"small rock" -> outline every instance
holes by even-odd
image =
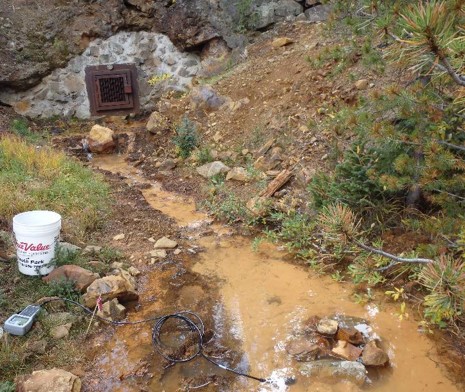
[[[339,327],[336,337],[339,340],[348,342],[355,345],[359,345],[364,343],[364,339],[362,334],[361,333],[361,332],[354,328],[349,328]]]
[[[178,255],[182,252],[181,249],[175,249],[173,253],[174,255]]]
[[[95,254],[99,253],[102,249],[102,247],[101,246],[89,245],[85,247],[82,253],[83,254]]]
[[[324,379],[333,384],[339,383],[342,381],[349,381],[361,387],[366,381],[367,373],[366,369],[360,362],[350,361],[320,360],[301,364],[300,371],[303,375],[315,379]]]
[[[113,262],[110,266],[110,268],[115,269],[119,269],[123,268],[124,264],[123,262],[118,262],[117,261]]]
[[[355,86],[357,90],[363,90],[367,89],[369,85],[369,81],[366,79],[361,79],[355,82]]]
[[[55,339],[61,339],[68,336],[70,330],[72,326],[72,323],[66,323],[68,324],[59,325],[55,327],[53,327],[50,331],[50,335]]]
[[[148,132],[155,134],[158,132],[162,132],[170,130],[170,123],[168,118],[162,114],[156,111],[150,115],[150,116],[146,126]]]
[[[115,298],[110,301],[105,302],[102,306],[102,311],[98,310],[97,315],[106,319],[110,319],[114,321],[118,321],[123,320],[126,316],[126,308],[118,302],[119,301]]]
[[[76,253],[82,249],[80,247],[70,243],[66,242],[60,242],[59,245],[59,250],[64,253],[66,252],[67,255]]]
[[[226,180],[232,180],[242,182],[247,182],[250,180],[250,176],[246,169],[241,167],[233,167],[228,173],[226,177]]]
[[[360,356],[363,350],[351,344],[346,341],[343,341],[339,340],[336,345],[332,350],[333,353],[346,360],[352,361],[356,361]]]
[[[136,267],[132,266],[128,268],[128,272],[133,276],[135,277],[140,275],[141,273]]]
[[[31,376],[26,377],[17,382],[17,391],[34,392],[81,392],[81,380],[73,374],[62,369],[52,368],[54,369],[46,370],[34,371]]]
[[[199,174],[205,178],[210,178],[216,175],[221,173],[225,173],[229,172],[230,168],[222,163],[221,161],[215,161],[203,165],[199,167],[196,169]]]
[[[306,362],[314,360],[317,358],[320,352],[320,346],[304,338],[292,341],[286,345],[286,352],[300,362]]]
[[[113,240],[117,241],[122,240],[125,238],[125,234],[124,233],[120,233],[122,234],[119,234],[113,237]]]
[[[213,137],[213,140],[217,143],[219,143],[223,138],[223,137],[220,132],[219,130],[218,133],[217,131]]]
[[[178,244],[176,241],[172,240],[167,237],[163,237],[158,240],[157,241],[154,246],[154,249],[172,249],[176,248]]]
[[[389,359],[388,355],[381,349],[377,345],[375,339],[366,344],[363,350],[362,357],[362,362],[367,366],[383,366],[388,363]]]
[[[287,37],[281,37],[274,39],[272,42],[272,46],[275,48],[277,48],[289,45],[293,43],[294,41],[291,39]]]
[[[274,144],[276,140],[277,139],[271,138],[273,139],[270,139],[259,149],[255,155],[257,157],[264,156],[268,151]]]
[[[90,151],[96,153],[108,153],[112,152],[116,145],[113,139],[114,133],[111,129],[98,125],[94,125],[91,130],[88,137],[88,142]]]
[[[154,258],[163,259],[167,257],[167,254],[166,250],[162,249],[158,249],[150,252],[150,256]]]
[[[28,351],[29,351],[36,354],[45,354],[46,350],[48,344],[46,339],[39,339],[41,340],[34,341],[30,341],[27,346]]]
[[[338,323],[336,320],[328,319],[324,319],[320,320],[317,326],[317,331],[322,334],[325,335],[332,335],[336,334],[338,327]]]
[[[172,170],[177,167],[177,162],[173,159],[167,159],[165,160],[159,164],[158,169],[161,171],[167,171]]]
[[[149,239],[148,237],[148,241],[154,243],[157,241],[153,238],[151,236]]]

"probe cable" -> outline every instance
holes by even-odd
[[[209,362],[217,367],[225,370],[237,375],[249,378],[264,383],[270,380],[253,376],[249,374],[241,372],[219,363],[207,356],[204,352],[204,344],[205,326],[199,315],[191,311],[182,311],[162,316],[149,318],[136,321],[116,321],[102,317],[89,308],[76,301],[66,298],[52,297],[36,305],[42,307],[49,303],[57,301],[62,301],[70,303],[81,308],[89,315],[94,315],[94,317],[102,321],[116,326],[129,325],[135,325],[150,322],[154,322],[152,333],[152,341],[156,350],[161,356],[172,364],[189,362],[197,357],[202,357]],[[166,354],[166,348],[169,347],[162,342],[161,337],[161,331],[164,324],[171,319],[181,320],[191,331],[197,335],[197,348],[195,352],[184,358],[179,358]]]

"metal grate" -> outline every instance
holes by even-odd
[[[98,80],[98,86],[100,93],[100,98],[102,103],[107,103],[114,102],[125,101],[124,84],[124,77],[113,77],[111,78],[102,78]]]
[[[86,82],[91,112],[92,115],[112,114],[125,114],[138,111],[139,107],[138,90],[135,65],[131,64],[119,64],[121,65],[101,66],[90,66],[86,68]]]

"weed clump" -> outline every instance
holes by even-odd
[[[199,142],[199,137],[194,123],[185,117],[175,128],[176,135],[173,140],[177,150],[178,155],[182,158],[185,159],[189,157],[194,149],[198,146]]]
[[[44,147],[35,147],[16,137],[2,137],[0,141],[0,186],[2,190],[2,197],[0,201],[0,214],[4,226],[8,226],[15,214],[26,211],[39,209],[56,211],[62,215],[65,235],[71,239],[77,240],[83,239],[88,232],[98,227],[102,222],[110,206],[109,201],[109,188],[102,178],[95,174],[89,169],[84,167],[78,162],[66,157],[63,153]]]

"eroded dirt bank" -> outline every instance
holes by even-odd
[[[343,380],[328,380],[302,376],[299,371],[301,365],[285,352],[286,343],[298,335],[305,320],[312,316],[351,316],[366,320],[373,333],[380,337],[390,359],[390,368],[369,372],[369,382],[362,389],[377,391],[454,391],[459,389],[448,377],[441,365],[433,342],[420,332],[416,320],[399,320],[397,307],[384,303],[363,305],[355,304],[351,298],[352,286],[347,283],[338,283],[288,262],[286,254],[274,245],[265,244],[253,252],[250,239],[232,234],[230,229],[214,224],[207,216],[195,211],[195,204],[187,197],[164,191],[162,184],[147,180],[137,170],[126,163],[123,156],[110,155],[93,161],[93,165],[101,169],[122,174],[120,178],[135,188],[142,188],[141,192],[150,206],[172,218],[178,228],[176,234],[182,241],[180,254],[153,264],[141,262],[143,276],[140,280],[141,299],[130,317],[132,321],[167,313],[188,309],[199,313],[214,336],[207,345],[210,354],[221,362],[261,377],[272,378],[275,382],[267,384],[236,377],[210,365],[200,358],[186,364],[171,367],[155,352],[151,342],[151,325],[121,327],[113,331],[105,326],[105,333],[95,337],[94,357],[84,379],[85,391],[160,391],[195,390],[218,391],[305,391],[309,390],[348,391],[359,390],[356,386]],[[285,385],[285,378],[294,376],[297,382],[290,386]],[[147,248],[135,256],[142,259]]]

